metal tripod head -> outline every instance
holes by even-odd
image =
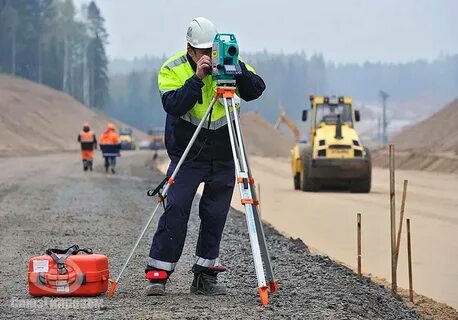
[[[217,86],[220,87],[236,87],[236,80],[234,79],[218,79],[217,82]]]

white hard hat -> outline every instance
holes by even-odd
[[[188,29],[186,38],[188,42],[192,47],[202,49],[211,48],[213,43],[214,38],[217,33],[215,25],[209,20],[203,17],[198,17],[193,19],[190,24]]]

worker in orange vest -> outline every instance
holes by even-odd
[[[113,174],[115,173],[116,161],[116,157],[120,156],[120,138],[116,131],[115,125],[111,123],[107,124],[107,128],[100,137],[99,142],[102,153],[105,160],[105,169],[107,173],[110,167]]]
[[[83,170],[86,171],[88,170],[93,171],[93,159],[94,149],[97,149],[97,144],[96,135],[91,131],[88,123],[84,123],[83,126],[82,131],[79,133],[77,141],[81,144],[81,154],[83,165]]]

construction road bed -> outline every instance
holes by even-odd
[[[30,257],[44,253],[47,248],[60,247],[64,248],[74,244],[93,248],[95,252],[107,254],[110,259],[111,277],[116,276],[150,213],[155,202],[146,196],[146,190],[162,180],[162,174],[147,168],[151,152],[123,153],[119,161],[119,173],[114,175],[102,173],[101,160],[97,159],[94,173],[83,173],[77,154],[69,154],[0,160],[0,278],[0,318],[23,318],[44,319],[48,318],[109,319],[300,319],[420,319],[418,315],[402,302],[395,299],[384,289],[365,278],[360,279],[349,269],[332,261],[327,257],[312,255],[301,241],[286,238],[270,227],[266,227],[266,237],[281,290],[271,297],[268,307],[259,307],[255,273],[244,215],[234,210],[230,211],[222,242],[221,254],[222,262],[229,270],[219,277],[228,289],[228,296],[210,297],[191,295],[188,290],[192,279],[190,271],[194,258],[194,250],[199,223],[196,198],[189,224],[187,240],[183,255],[168,285],[166,297],[148,297],[144,295],[145,282],[143,269],[148,255],[151,238],[156,226],[159,214],[140,245],[112,299],[108,301],[105,296],[93,298],[31,298],[27,292],[27,262]]]

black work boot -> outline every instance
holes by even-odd
[[[83,170],[86,171],[88,170],[87,161],[85,160],[83,160]]]
[[[88,166],[90,171],[93,171],[93,162],[92,161],[88,161]]]
[[[222,266],[218,266],[216,267],[211,267],[203,271],[198,273],[194,273],[194,278],[190,290],[190,292],[194,294],[211,295],[226,295],[226,288],[222,285],[217,285],[217,277],[218,273],[226,271],[226,268]]]
[[[116,173],[114,165],[113,167],[112,165],[111,170],[112,174],[115,174]]]
[[[166,282],[169,276],[169,275],[166,271],[160,270],[151,270],[146,273],[145,277],[148,281],[146,288],[146,295],[149,296],[162,296],[166,294],[165,288]]]

